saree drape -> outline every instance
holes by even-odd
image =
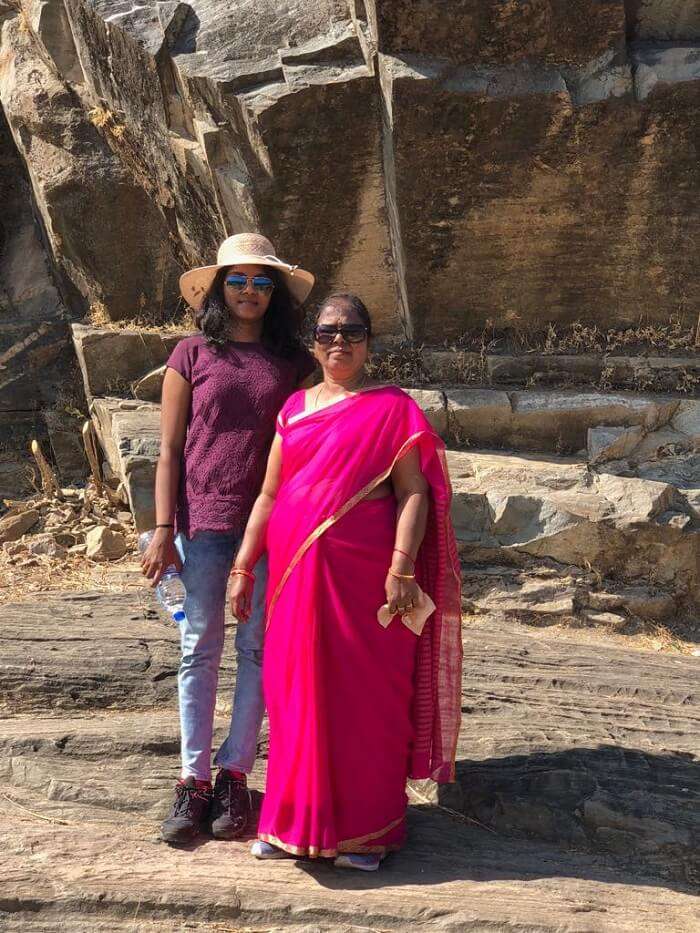
[[[365,390],[318,412],[303,413],[304,392],[292,395],[280,414],[277,428],[282,437],[282,479],[268,529],[269,581],[263,680],[270,725],[270,744],[266,790],[258,836],[297,855],[332,856],[339,852],[381,852],[400,846],[405,836],[406,778],[432,778],[438,782],[452,781],[460,714],[461,643],[460,624],[460,581],[454,536],[449,517],[451,493],[442,442],[412,399],[398,388],[384,387]],[[385,630],[377,620],[377,611],[385,601],[384,583],[391,560],[396,528],[395,497],[367,499],[372,490],[387,478],[396,462],[415,448],[431,493],[427,530],[416,561],[416,580],[437,606],[419,637],[395,618]]]

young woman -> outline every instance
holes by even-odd
[[[261,595],[250,573],[266,546],[269,560],[268,610],[263,679],[270,726],[270,741],[266,791],[253,855],[260,859],[286,855],[333,858],[341,866],[375,871],[382,857],[405,841],[406,777],[452,781],[460,714],[460,583],[454,537],[449,517],[450,491],[442,442],[410,397],[396,387],[371,385],[365,370],[372,325],[363,303],[353,295],[335,295],[323,304],[316,324],[314,350],[325,375],[320,386],[293,394],[280,412],[262,491],[255,505],[232,573],[231,606],[237,618],[248,619]],[[426,592],[436,606],[422,628],[415,610],[426,609]]]
[[[246,779],[254,764],[258,734],[264,712],[261,679],[266,563],[255,566],[259,587],[246,624],[238,625],[236,637],[237,673],[230,733],[214,758],[219,770],[212,790],[210,759],[218,674],[224,638],[224,614],[229,573],[249,515],[264,476],[266,460],[275,429],[275,417],[289,395],[311,375],[316,363],[300,344],[301,304],[313,287],[313,275],[275,258],[273,244],[258,234],[240,234],[229,238],[220,246],[216,265],[194,269],[181,277],[182,296],[196,309],[200,334],[181,340],[171,355],[163,384],[161,449],[156,476],[156,532],[142,560],[143,572],[155,587],[167,565],[181,566],[185,591],[185,621],[181,623],[182,660],[178,680],[181,729],[182,771],[171,814],[162,825],[163,839],[172,844],[187,842],[209,823],[216,838],[233,838],[243,833],[251,812]]]

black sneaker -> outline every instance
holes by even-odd
[[[211,832],[215,838],[228,840],[240,837],[245,831],[250,819],[252,808],[250,794],[248,790],[245,775],[237,778],[225,769],[220,769],[217,774],[213,790],[213,795],[211,811]]]
[[[185,780],[179,781],[175,788],[176,797],[169,817],[162,823],[161,830],[162,837],[165,842],[175,845],[188,843],[197,836],[206,826],[209,816],[212,798],[212,791],[208,788],[198,787],[194,777],[189,777]]]

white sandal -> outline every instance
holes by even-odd
[[[378,854],[345,853],[337,856],[334,861],[334,867],[354,869],[368,872],[373,871],[377,871],[385,855]]]
[[[256,859],[263,860],[272,860],[290,858],[290,854],[283,850],[271,844],[261,840],[256,840],[251,847],[250,852]]]

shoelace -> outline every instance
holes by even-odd
[[[176,799],[173,811],[173,815],[188,815],[194,798],[204,802],[208,802],[208,795],[196,787],[191,787],[184,784],[179,784],[176,789]]]
[[[230,812],[232,805],[232,795],[234,790],[247,790],[247,786],[244,782],[228,777],[223,784],[225,786],[218,785],[217,795],[222,802],[222,804],[225,800],[225,807]]]

